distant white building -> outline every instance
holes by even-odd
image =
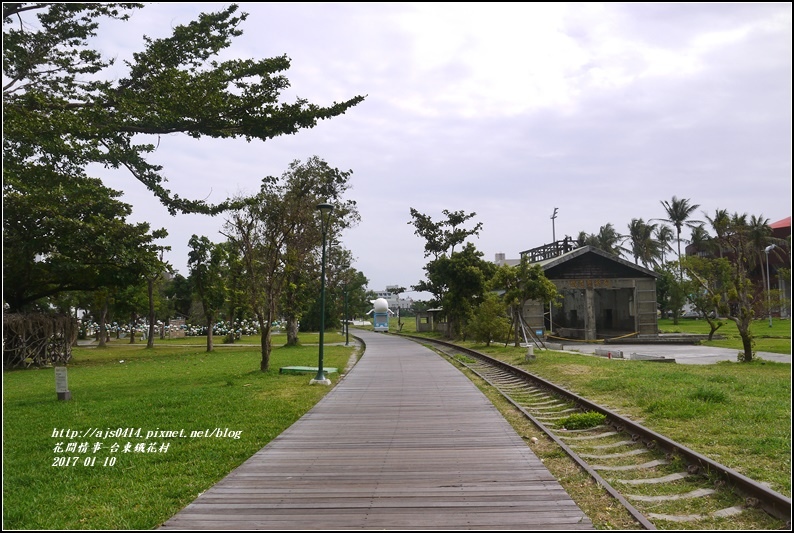
[[[521,260],[519,259],[505,259],[505,253],[496,253],[494,263],[498,266],[506,265],[513,266],[519,265]]]
[[[393,310],[400,309],[411,309],[414,303],[411,298],[398,298],[398,295],[389,291],[395,286],[388,286],[385,291],[375,291],[376,298],[382,298],[387,301],[389,309]]]

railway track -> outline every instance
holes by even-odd
[[[606,408],[596,404],[523,370],[481,353],[443,341],[404,335],[429,346],[470,370],[497,390],[530,420],[630,513],[644,529],[673,529],[698,527],[703,524],[714,530],[727,519],[741,515],[743,524],[757,523],[758,527],[745,529],[771,529],[791,529],[791,503],[790,499],[745,476]],[[584,429],[570,429],[583,414],[598,424]]]

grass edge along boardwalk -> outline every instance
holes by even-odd
[[[505,419],[469,379],[432,351],[411,341],[377,333],[360,332],[367,346],[363,357],[350,373],[301,419],[164,524],[163,529],[497,529],[594,529],[593,525]]]

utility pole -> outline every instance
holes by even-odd
[[[552,243],[557,256],[559,255],[559,251],[556,244],[555,219],[557,218],[558,208],[554,206],[554,210],[552,216],[550,217],[552,221],[553,239]],[[552,301],[549,301],[549,326],[548,330],[553,332],[553,324],[552,320],[553,314]]]

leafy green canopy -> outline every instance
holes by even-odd
[[[248,303],[260,323],[262,356],[261,371],[268,371],[271,347],[271,325],[281,317],[286,317],[289,322],[296,322],[304,306],[305,286],[312,278],[317,279],[314,256],[318,247],[324,242],[334,247],[335,238],[341,231],[358,223],[360,219],[355,201],[342,198],[350,186],[348,180],[353,171],[343,171],[333,168],[316,155],[305,162],[294,161],[280,179],[270,176],[263,178],[259,193],[244,203],[243,208],[232,211],[224,226],[223,233],[240,256],[243,267],[242,282],[246,288]],[[329,203],[335,206],[327,223],[326,234],[321,228],[317,207],[321,203]]]
[[[319,120],[338,116],[365,99],[361,96],[323,108],[299,98],[294,104],[278,103],[279,93],[290,85],[283,73],[291,64],[286,56],[258,60],[240,59],[221,61],[211,59],[242,33],[237,27],[248,17],[233,4],[217,13],[201,14],[196,21],[175,27],[171,37],[160,39],[145,38],[144,50],[125,63],[129,74],[116,81],[106,81],[100,73],[114,62],[89,47],[88,39],[95,36],[101,18],[129,19],[129,12],[143,4],[16,3],[3,5],[3,53],[4,171],[8,180],[19,186],[27,181],[32,164],[37,163],[74,178],[85,177],[85,168],[90,162],[114,169],[124,167],[151,190],[172,213],[187,212],[215,214],[231,207],[229,200],[217,205],[183,199],[165,188],[160,166],[147,162],[145,156],[155,150],[155,144],[137,142],[143,138],[179,132],[194,137],[269,139],[315,126]],[[22,19],[24,14],[37,13],[37,27]]]
[[[88,45],[103,19],[127,20],[131,11],[144,7],[139,3],[3,3],[3,192],[4,300],[12,310],[21,310],[59,292],[123,285],[139,278],[156,250],[152,239],[164,237],[163,231],[150,234],[148,224],[126,224],[131,207],[117,199],[122,195],[88,174],[88,168],[126,169],[158,198],[173,215],[178,212],[215,214],[243,203],[228,201],[215,205],[184,199],[166,189],[162,168],[145,160],[157,145],[146,141],[164,134],[181,133],[194,137],[266,139],[312,127],[321,119],[337,116],[363,100],[362,96],[324,108],[299,99],[293,104],[280,104],[277,97],[290,83],[281,73],[290,67],[286,56],[269,59],[216,61],[212,59],[242,32],[237,28],[246,18],[234,4],[217,13],[201,14],[196,21],[174,28],[172,36],[162,39],[144,38],[144,49],[125,62],[128,73],[111,82],[106,71],[113,63]]]
[[[28,310],[40,300],[68,291],[90,291],[101,287],[118,286],[133,283],[149,272],[160,248],[153,241],[166,236],[163,229],[150,234],[148,223],[128,224],[125,219],[130,213],[130,206],[117,200],[119,193],[103,186],[99,180],[88,178],[64,181],[60,175],[48,173],[46,168],[34,167],[22,191],[6,178],[3,187],[3,284],[4,300],[12,311]]]

